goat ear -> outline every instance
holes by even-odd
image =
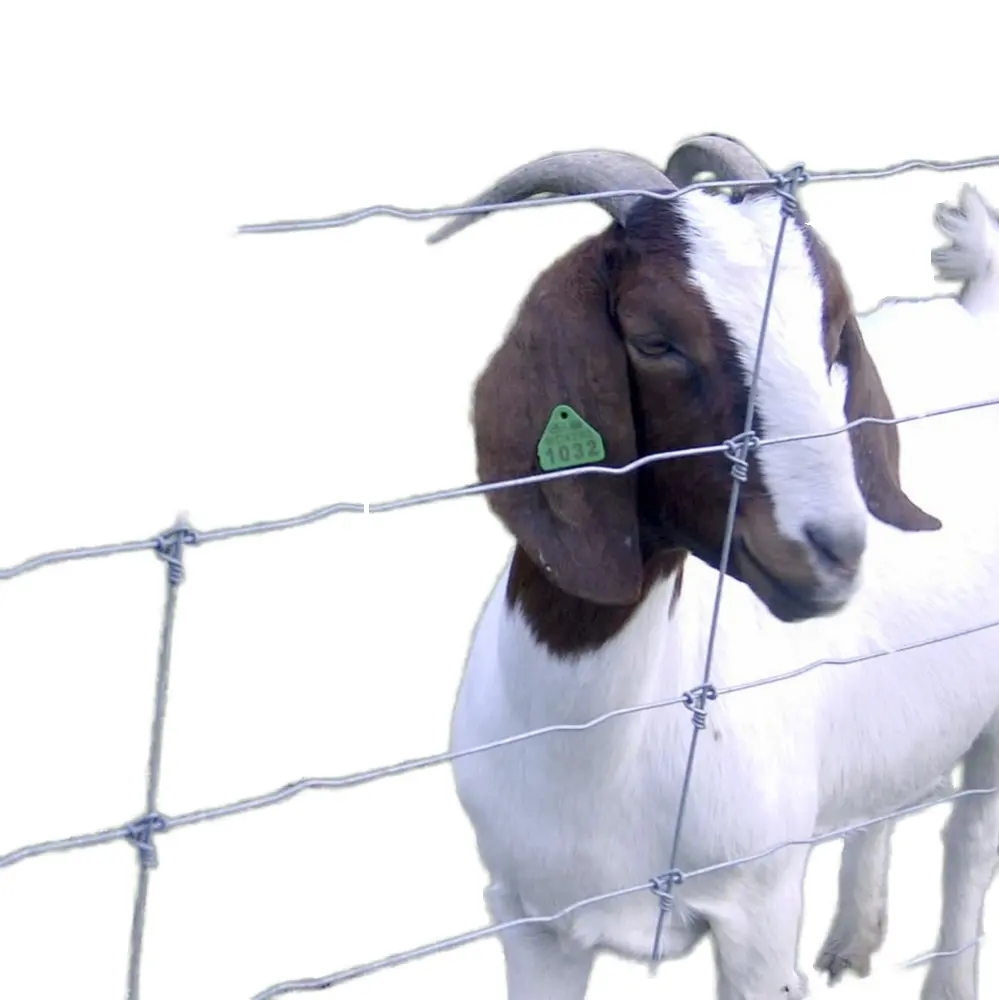
[[[608,301],[608,254],[601,236],[581,244],[542,274],[526,297],[507,336],[475,386],[473,414],[479,478],[484,482],[517,478],[540,472],[536,448],[556,405],[568,404],[602,435],[608,465],[625,465],[637,455],[625,351],[611,320]],[[634,476],[588,473],[490,492],[487,500],[535,565],[559,588],[579,598],[605,605],[627,605],[640,599],[643,571],[640,549]]]
[[[849,430],[858,482],[870,513],[881,521],[905,531],[936,531],[942,526],[940,521],[914,504],[900,486],[900,445],[897,425],[864,423]],[[845,413],[848,423],[866,416],[891,420],[894,414],[879,374],[863,340],[856,316],[851,310],[844,325],[838,359],[846,368],[848,383],[845,405]]]

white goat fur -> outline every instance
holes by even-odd
[[[924,798],[962,760],[966,789],[999,786],[999,628],[859,664],[824,666],[793,679],[720,697],[709,705],[707,730],[701,732],[677,859],[681,872],[723,862],[875,818]],[[580,899],[647,882],[667,869],[691,731],[690,713],[675,706],[616,718],[584,733],[553,733],[454,761],[457,789],[491,879],[486,903],[497,922],[552,914]],[[860,588],[835,616],[792,625],[779,623],[743,584],[726,579],[711,680],[718,687],[770,677],[818,659],[852,657],[971,627],[995,617],[999,590],[999,528],[990,455],[999,434],[999,409],[990,407],[901,425],[903,486],[944,524],[940,532],[903,533],[866,515],[868,544]],[[673,578],[656,586],[623,630],[594,652],[562,661],[537,644],[520,612],[504,601],[509,563],[502,573],[476,627],[452,722],[452,749],[459,750],[545,725],[584,722],[611,710],[672,698],[701,683],[717,573],[698,560],[688,559],[678,604],[670,617]],[[863,321],[864,337],[897,414],[909,414],[999,395],[999,225],[972,190],[963,191],[961,213],[949,215],[950,257],[934,258],[944,276],[969,280],[960,304],[952,299],[885,307]],[[662,946],[666,959],[686,955],[709,927],[715,945],[720,1000],[796,1000],[808,992],[796,958],[808,848],[794,846],[755,862],[692,878],[677,887]],[[652,892],[640,892],[576,910],[554,925],[530,925],[503,933],[509,1000],[582,1000],[597,949],[648,960],[658,911]],[[815,278],[793,271],[802,264],[792,239],[785,248],[764,362],[761,412],[768,435],[842,424],[842,384],[795,391],[815,375],[820,350],[817,335],[781,368],[780,349],[818,329],[818,318],[797,322],[814,307]],[[999,838],[999,800],[974,794],[956,802],[947,829],[940,951],[958,948],[977,937]],[[889,823],[846,847],[839,911],[826,947],[841,964],[859,969],[879,942]],[[722,280],[733,273],[729,242],[711,248],[705,239],[694,276],[720,315],[763,304],[759,290],[736,302]],[[923,988],[923,1000],[975,1000],[977,959],[973,948],[958,957],[933,960]],[[807,461],[803,478],[779,445],[758,453],[778,517],[811,491]],[[841,462],[845,435],[812,444],[812,462]],[[786,400],[826,399],[824,415],[795,412]],[[815,354],[805,371],[795,369],[802,350]],[[855,506],[851,486],[833,500]]]

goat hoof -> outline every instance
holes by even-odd
[[[850,971],[859,978],[866,978],[870,975],[872,955],[883,945],[886,929],[886,915],[882,907],[875,919],[835,921],[814,965],[817,970],[828,974],[828,985],[832,986],[839,982],[845,972]]]
[[[869,976],[871,971],[871,952],[858,950],[854,951],[846,948],[824,949],[815,963],[815,967],[818,971],[827,973],[829,986],[836,985],[841,979],[844,973],[850,971],[860,978],[865,978]]]

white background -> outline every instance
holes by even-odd
[[[778,168],[800,159],[814,169],[877,166],[912,156],[958,158],[999,152],[993,33],[959,2],[934,21],[907,6],[840,3],[802,8],[644,5],[383,3],[37,3],[6,6],[0,25],[2,184],[0,188],[0,566],[55,548],[149,537],[185,510],[200,529],[298,513],[338,500],[379,500],[474,480],[469,390],[534,275],[607,217],[590,205],[534,209],[491,218],[437,248],[422,240],[437,224],[377,218],[344,229],[286,235],[234,236],[238,224],[335,213],[379,202],[422,208],[463,201],[510,167],[553,150],[594,146],[623,148],[663,163],[677,139],[706,129],[736,133]],[[190,550],[179,602],[160,807],[168,815],[264,792],[306,775],[332,776],[442,749],[471,626],[505,556],[509,540],[479,498],[394,513],[338,516],[312,527]],[[162,835],[150,892],[142,998],[245,999],[281,980],[324,974],[484,924],[483,873],[446,767],[348,791],[311,791],[282,806]],[[165,573],[152,554],[49,567],[0,585],[0,854],[32,842],[115,826],[141,813]],[[23,862],[0,872],[0,997],[104,1000],[123,996],[136,852],[122,842]],[[802,194],[813,221],[839,256],[861,309],[884,295],[933,293],[931,209],[972,176],[917,174],[891,180],[816,185]],[[917,996],[923,970],[899,972],[896,964],[932,947],[938,917],[941,809],[904,822],[895,839],[888,940],[870,980],[839,985],[838,997]],[[502,1000],[500,946],[489,940],[339,987],[338,1000],[428,995]],[[589,998],[710,997],[714,982],[708,946],[649,980],[644,968],[608,958],[598,962]],[[818,848],[809,875],[801,964],[809,969],[832,913],[839,846]],[[984,945],[982,996],[999,984],[999,949]],[[972,178],[998,204],[999,170]]]

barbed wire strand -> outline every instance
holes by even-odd
[[[549,926],[582,909],[649,890],[648,881],[614,891],[583,898],[551,914],[520,918],[488,925],[460,935],[442,939],[420,947],[390,955],[381,959],[348,968],[320,978],[300,979],[277,984],[253,996],[252,1000],[269,1000],[290,993],[323,990],[421,958],[452,950],[479,940],[495,936],[512,929],[529,926]],[[788,840],[753,854],[683,873],[684,881],[765,859],[787,848],[797,846],[817,846],[882,823],[927,810],[969,796],[999,793],[999,785],[983,789],[967,789],[808,838]],[[948,957],[949,951],[920,956],[908,962],[905,967],[924,962],[934,957]],[[971,942],[960,951],[973,947],[976,942]]]
[[[678,189],[666,191],[655,191],[631,188],[614,189],[593,193],[570,195],[550,195],[509,202],[438,207],[431,209],[408,209],[392,205],[373,205],[354,211],[321,218],[277,221],[268,223],[241,225],[237,234],[256,234],[344,227],[375,216],[385,216],[415,221],[466,215],[484,215],[499,211],[514,211],[536,207],[596,201],[614,197],[643,196],[662,201],[670,201],[690,191],[724,188],[754,188],[779,186],[779,174],[767,179],[714,180],[694,182]],[[999,155],[956,161],[915,159],[903,161],[883,168],[818,172],[807,172],[801,179],[809,183],[884,178],[918,170],[948,172],[999,166]]]
[[[729,454],[739,443],[731,439],[721,444],[654,453],[640,457],[622,466],[585,466],[539,473],[508,480],[481,482],[379,502],[335,503],[301,515],[273,521],[260,521],[238,526],[202,531],[192,530],[186,544],[191,546],[272,532],[311,524],[340,513],[384,513],[446,500],[482,495],[501,490],[581,475],[625,475],[656,462],[718,454]],[[897,425],[999,405],[998,397],[947,406],[893,418],[867,417],[857,418],[831,430],[758,439],[753,447],[760,448],[839,435],[864,424]],[[145,540],[53,551],[32,557],[12,566],[0,568],[0,581],[10,580],[40,568],[67,562],[145,550],[155,551],[159,543],[159,537]]]

